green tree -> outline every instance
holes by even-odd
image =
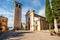
[[[49,28],[50,27],[51,30],[51,25],[53,25],[53,20],[52,11],[49,0],[46,0],[46,4],[45,11],[46,19],[50,24]]]
[[[57,29],[58,25],[57,27],[57,22],[60,22],[59,19],[60,21],[60,0],[52,0],[52,12],[54,19],[54,21],[55,31],[58,32],[58,27]]]
[[[50,13],[50,9],[51,11],[50,6],[49,0],[46,0],[46,6],[45,10],[46,14],[46,19],[49,23],[50,21],[50,15],[49,17]]]
[[[60,13],[60,0],[52,0],[52,7],[54,18],[59,19]]]

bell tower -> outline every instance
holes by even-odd
[[[15,1],[14,4],[14,30],[20,30],[21,28],[21,19],[22,15],[21,17],[22,11],[22,7],[21,6],[22,4]]]

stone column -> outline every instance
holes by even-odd
[[[39,20],[37,21],[38,27],[37,25],[37,30],[40,31],[40,21]]]
[[[34,15],[34,10],[31,10],[30,13],[30,31],[34,31],[34,25],[33,21]]]

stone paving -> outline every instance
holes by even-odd
[[[43,31],[39,32],[28,32],[22,31],[21,33],[21,30],[19,36],[12,37],[15,36],[13,35],[11,34],[14,34],[14,33],[7,34],[11,36],[11,37],[9,37],[3,40],[60,40],[60,37],[58,36],[51,36],[49,32],[41,32]],[[14,35],[19,35],[17,34],[15,33],[16,34]],[[19,32],[19,31],[18,30],[18,32]]]

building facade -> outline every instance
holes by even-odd
[[[32,31],[36,31],[45,30],[49,29],[49,23],[44,19],[46,18],[39,15],[35,14],[35,11],[33,10],[31,10],[27,12],[26,15],[26,29]]]
[[[9,29],[8,28],[8,26],[7,28],[8,22],[8,18],[1,16],[0,17],[0,30],[3,32]]]
[[[21,17],[22,10],[21,3],[19,3],[15,1],[14,6],[14,30],[20,30],[21,28],[21,19],[22,15]]]

